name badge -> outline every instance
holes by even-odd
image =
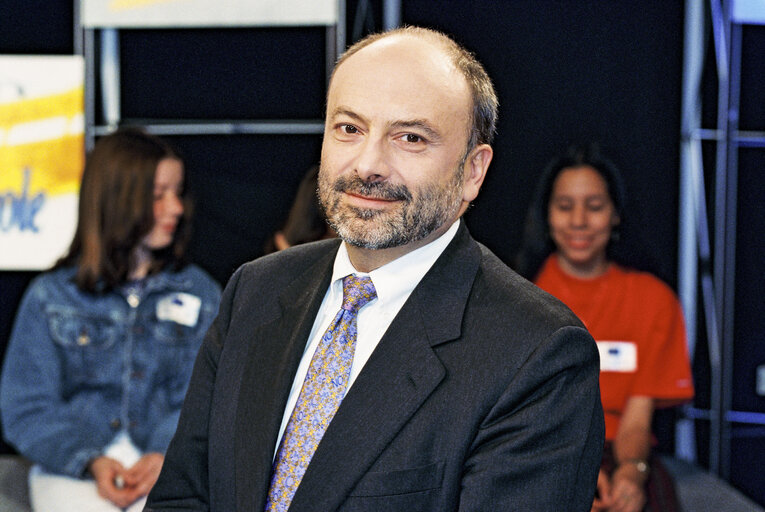
[[[190,294],[178,292],[167,295],[158,301],[156,309],[156,315],[159,320],[170,321],[183,325],[191,327],[195,326],[198,320],[199,313],[201,306],[201,298]]]
[[[622,341],[598,341],[597,344],[600,356],[600,365],[601,371],[606,371],[628,373],[637,371],[637,347],[634,342]]]

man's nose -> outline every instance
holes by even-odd
[[[363,180],[369,182],[374,182],[384,180],[389,176],[388,157],[388,149],[384,138],[370,136],[360,145],[355,167],[357,175]]]

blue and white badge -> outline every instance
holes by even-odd
[[[167,295],[158,301],[156,309],[156,315],[159,320],[170,321],[193,328],[197,323],[201,306],[201,300],[198,296],[180,292]]]
[[[635,343],[626,341],[596,341],[600,356],[600,365],[601,371],[606,371],[627,373],[631,373],[637,371],[637,347]]]

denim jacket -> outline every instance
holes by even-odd
[[[95,295],[81,291],[73,281],[75,269],[65,268],[42,274],[32,282],[20,305],[5,358],[0,389],[0,408],[5,437],[22,454],[52,472],[77,477],[83,476],[89,461],[100,454],[119,431],[126,431],[136,446],[144,452],[165,452],[175,429],[197,351],[208,328],[217,312],[220,295],[220,286],[200,268],[190,265],[176,273],[161,272],[103,295]]]

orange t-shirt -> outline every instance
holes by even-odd
[[[606,441],[615,439],[620,418],[629,396],[647,396],[656,399],[656,407],[672,405],[692,399],[694,392],[681,307],[673,291],[660,280],[648,273],[631,270],[612,264],[604,275],[590,279],[580,279],[563,273],[556,258],[553,254],[544,264],[535,282],[538,286],[561,300],[580,318],[598,344],[601,360],[600,387],[606,427]]]

